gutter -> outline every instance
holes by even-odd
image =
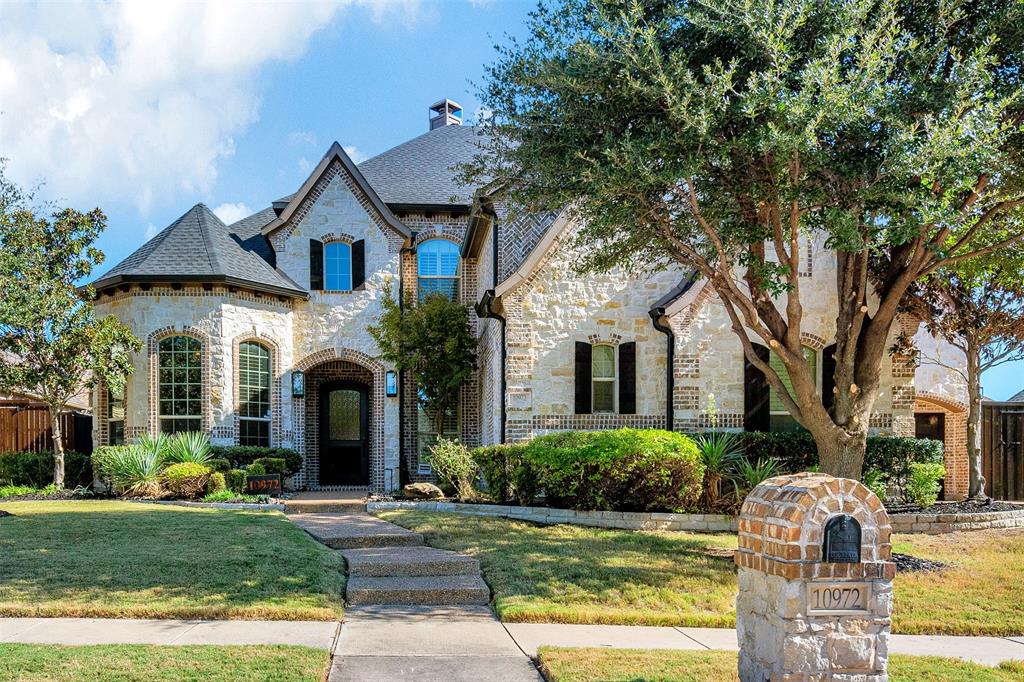
[[[495,289],[488,289],[479,302],[474,307],[479,319],[493,319],[499,321],[501,328],[501,341],[500,364],[501,373],[500,388],[500,443],[505,445],[506,441],[507,411],[507,399],[506,394],[507,390],[506,367],[507,357],[506,318],[494,311],[493,304],[495,300]]]
[[[673,331],[667,323],[668,319],[665,313],[665,306],[652,308],[649,312],[654,328],[666,335],[666,430],[674,431],[674,362],[675,336]]]

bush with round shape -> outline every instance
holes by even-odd
[[[611,431],[556,433],[534,439],[527,445],[525,454],[535,472],[538,487],[542,489],[550,506],[585,510],[656,511],[678,512],[693,509],[701,494],[704,469],[696,446],[692,439],[682,434],[661,430],[641,430],[625,428]]]
[[[229,490],[236,493],[241,493],[245,490],[246,475],[246,471],[241,469],[230,469],[226,475],[226,483]]]
[[[264,464],[260,462],[254,462],[246,467],[245,472],[247,476],[262,476],[268,474]]]
[[[206,486],[206,494],[216,494],[226,491],[226,482],[225,475],[221,472],[215,471],[210,473]]]
[[[216,458],[223,458],[229,460],[233,468],[241,469],[261,458],[281,458],[285,460],[285,477],[293,476],[301,470],[303,458],[297,451],[289,448],[250,446],[224,446],[216,445],[211,447],[212,456]]]
[[[284,477],[287,471],[286,461],[284,458],[270,457],[264,457],[254,460],[253,464],[258,464],[262,466],[267,474],[277,474]]]
[[[532,505],[537,495],[536,476],[526,456],[526,444],[501,444],[476,448],[473,452],[473,457],[480,471],[487,489],[487,495],[496,503],[507,504]]]
[[[915,462],[910,465],[910,472],[906,490],[907,497],[920,507],[925,508],[932,506],[937,502],[940,487],[939,482],[946,474],[944,466],[940,463],[930,462]]]
[[[439,437],[429,449],[427,459],[435,473],[442,483],[446,484],[460,499],[467,500],[476,498],[477,494],[474,483],[477,479],[478,467],[469,449],[458,440]]]
[[[161,476],[162,485],[174,496],[185,499],[193,499],[203,494],[211,472],[205,465],[195,462],[182,462],[169,465]]]
[[[230,461],[224,458],[212,458],[205,463],[211,470],[222,473],[226,473],[232,469]]]

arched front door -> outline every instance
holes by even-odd
[[[369,405],[368,386],[347,380],[323,384],[320,389],[320,427],[319,480],[320,486],[347,485],[369,485],[369,446],[368,437]]]

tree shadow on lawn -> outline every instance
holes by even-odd
[[[333,618],[341,603],[344,581],[341,557],[315,542],[281,515],[262,512],[199,509],[115,502],[75,502],[67,503],[23,503],[4,505],[16,515],[0,520],[0,615],[101,615],[203,617],[258,617]]]

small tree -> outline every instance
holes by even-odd
[[[107,222],[99,208],[85,214],[69,208],[33,207],[33,197],[6,180],[0,164],[0,388],[6,391],[27,391],[37,396],[48,408],[55,454],[54,484],[64,485],[64,452],[59,414],[73,395],[99,381],[115,389],[122,388],[126,375],[132,371],[131,354],[142,347],[130,330],[114,317],[96,319],[88,302],[94,295],[90,287],[79,290],[75,283],[87,278],[104,257],[93,245]]]
[[[981,377],[984,372],[1005,363],[1024,359],[1024,247],[1018,244],[1001,250],[998,254],[966,261],[940,270],[920,282],[917,295],[910,298],[914,311],[924,319],[929,330],[964,353],[967,367],[949,363],[948,359],[921,354],[921,362],[939,365],[951,370],[964,379],[968,389],[967,445],[969,466],[969,498],[985,499],[985,480],[982,474],[981,409],[982,394]],[[901,350],[908,350],[909,339],[900,339]]]
[[[961,3],[942,0],[791,0],[661,0],[564,0],[544,3],[532,14],[528,39],[511,43],[488,71],[481,102],[493,113],[485,120],[486,146],[464,179],[493,182],[512,208],[568,208],[582,226],[577,238],[583,269],[654,269],[672,266],[699,273],[720,299],[748,361],[760,370],[793,417],[814,436],[823,472],[858,479],[891,331],[911,284],[943,267],[999,250],[1024,238],[1019,229],[998,242],[978,243],[993,221],[1024,212],[1024,194],[1013,179],[1022,173],[1024,4],[1007,0]],[[806,322],[805,307],[812,298],[835,308],[835,400],[823,401],[800,341]],[[828,246],[837,258],[834,290],[810,294],[799,275],[809,235]],[[755,340],[767,346],[784,365],[789,383],[755,349]],[[873,282],[869,275],[874,259],[886,264]]]
[[[368,328],[381,350],[381,357],[395,365],[400,371],[409,372],[418,390],[420,404],[438,433],[443,433],[444,419],[452,413],[457,403],[461,387],[477,367],[476,340],[470,328],[467,308],[438,293],[430,294],[421,302],[407,301],[404,310],[388,292],[383,301],[383,311],[376,325]]]

